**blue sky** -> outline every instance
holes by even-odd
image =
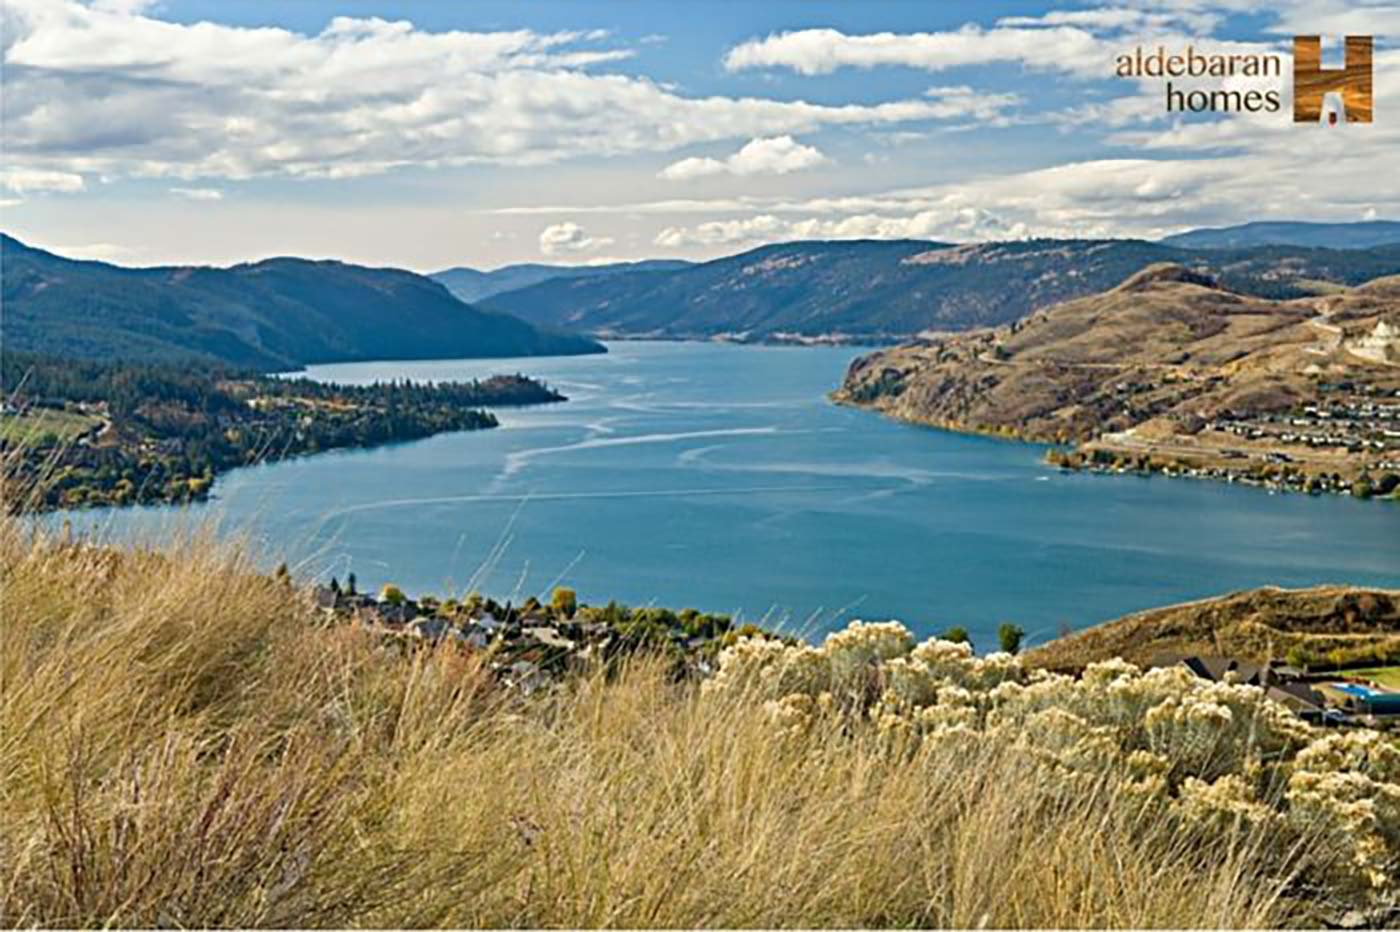
[[[656,256],[711,257],[789,238],[898,237],[966,241],[1037,236],[1158,236],[1184,228],[1266,218],[1350,220],[1400,216],[1396,100],[1400,98],[1400,7],[1393,3],[1281,2],[1264,11],[1242,0],[1139,0],[1124,4],[869,2],[537,2],[403,3],[9,0],[4,13],[4,150],[0,189],[6,231],[56,251],[131,264],[244,261],[282,253],[424,269],[530,261],[581,263]],[[1291,124],[1288,81],[1205,80],[1190,86],[1277,89],[1285,101],[1280,113],[1188,115],[1166,113],[1163,81],[1113,78],[1113,57],[1139,46],[1288,55],[1293,33],[1323,34],[1330,62],[1344,33],[1376,35],[1375,124],[1331,129]]]

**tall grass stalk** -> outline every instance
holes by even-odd
[[[1285,893],[1290,855],[1267,832],[1242,826],[1205,844],[1187,841],[1148,809],[1105,784],[1069,783],[1012,748],[988,742],[931,742],[897,753],[873,729],[848,722],[780,736],[751,697],[672,682],[661,665],[639,658],[617,677],[586,677],[529,697],[503,691],[479,662],[448,647],[406,655],[349,626],[326,626],[301,592],[258,573],[248,552],[195,533],[162,551],[112,550],[76,543],[0,518],[0,921],[6,925],[755,927],[790,926],[1272,926],[1296,919]]]

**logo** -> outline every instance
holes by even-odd
[[[1342,114],[1346,122],[1372,123],[1372,55],[1373,41],[1371,36],[1346,36],[1345,41],[1345,60],[1342,68],[1325,69],[1321,67],[1321,41],[1319,36],[1295,36],[1293,60],[1294,76],[1294,123],[1319,123],[1326,108],[1329,125],[1339,122],[1336,107],[1325,107],[1326,95],[1333,94],[1340,98]]]
[[[1275,113],[1286,109],[1283,55],[1270,52],[1204,52],[1191,45],[1173,51],[1160,45],[1151,50],[1141,46],[1115,57],[1115,76],[1140,81],[1145,78],[1162,79],[1166,113]],[[1342,68],[1323,68],[1320,36],[1294,36],[1293,61],[1294,92],[1293,119],[1295,123],[1373,122],[1372,36],[1345,36],[1345,58]],[[1211,79],[1225,79],[1212,88]]]

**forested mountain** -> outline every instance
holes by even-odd
[[[1187,248],[1234,248],[1264,245],[1282,245],[1324,247],[1338,249],[1362,249],[1376,246],[1400,243],[1400,222],[1382,220],[1348,223],[1327,223],[1292,221],[1263,221],[1219,228],[1201,228],[1163,238],[1160,243]]]
[[[1400,245],[1349,251],[1277,246],[1232,250],[1189,250],[1137,240],[1030,240],[1013,242],[955,245],[915,241],[798,242],[767,246],[675,271],[644,271],[581,279],[556,279],[493,297],[485,304],[541,325],[601,335],[753,340],[835,338],[890,341],[927,330],[951,331],[1007,323],[1042,307],[1110,288],[1151,262],[1170,261],[1213,274],[1225,285],[1246,294],[1286,299],[1316,292],[1321,283],[1354,284],[1400,271]]]
[[[568,266],[527,263],[504,266],[490,271],[483,271],[467,267],[453,267],[428,276],[442,283],[459,299],[468,302],[479,301],[494,295],[530,286],[551,279],[568,279],[600,276],[633,271],[672,271],[691,266],[691,262],[673,259],[657,259],[589,266]]]
[[[465,305],[435,281],[408,271],[360,267],[340,262],[279,258],[225,268],[189,267],[127,268],[100,262],[69,260],[0,234],[0,260],[3,264],[3,336],[6,350],[82,358],[157,361],[204,359],[265,371],[296,368],[305,364],[366,359],[484,357],[599,352],[602,346],[586,338],[545,332],[510,315]]]

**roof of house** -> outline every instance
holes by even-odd
[[[1200,677],[1217,682],[1224,682],[1229,674],[1233,674],[1233,681],[1258,685],[1263,678],[1265,667],[1255,663],[1227,657],[1206,655],[1184,657],[1180,661]]]

